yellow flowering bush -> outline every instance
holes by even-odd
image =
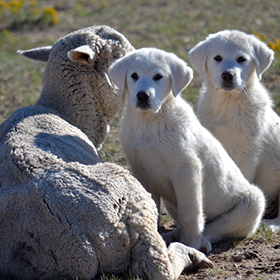
[[[48,19],[50,20],[48,21],[50,21],[52,25],[56,25],[58,22],[57,12],[56,11],[54,7],[49,7],[51,6],[43,8],[43,13],[42,17]]]
[[[53,25],[57,24],[58,20],[57,12],[55,8],[51,6],[47,7],[40,7],[36,0],[25,1],[27,0],[0,0],[0,30],[11,29],[16,28],[23,25],[41,24],[48,25]]]
[[[267,39],[265,35],[258,34],[257,32],[253,32],[254,35],[259,39],[267,44],[269,48],[271,48],[275,53],[275,57],[280,59],[280,39],[276,38],[276,39],[273,40],[275,41],[268,41],[267,43]]]

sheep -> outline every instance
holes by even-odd
[[[108,132],[108,124],[117,113],[123,108],[125,100],[125,95],[121,96],[118,95],[118,89],[111,84],[107,73],[107,69],[117,58],[122,57],[125,53],[134,49],[127,39],[121,34],[106,26],[96,26],[83,29],[69,34],[59,40],[52,46],[37,48],[26,51],[19,51],[17,52],[31,59],[48,62],[46,68],[43,79],[43,86],[41,94],[36,104],[37,105],[54,109],[64,119],[82,130],[89,138],[97,148],[100,148]]]
[[[53,46],[33,49],[19,52],[29,58],[47,62],[41,95],[35,105],[19,109],[0,125],[0,276],[12,279],[47,279],[55,277],[78,277],[84,279],[92,279],[101,273],[108,274],[121,272],[127,268],[131,269],[132,274],[147,275],[149,279],[177,279],[184,269],[212,267],[212,263],[203,253],[179,243],[172,243],[167,247],[157,230],[158,209],[150,196],[142,186],[127,170],[113,163],[103,163],[98,155],[98,149],[106,136],[107,126],[112,118],[122,107],[126,98],[120,95],[116,87],[111,84],[107,76],[109,66],[117,59],[134,48],[122,34],[107,26],[94,26],[73,32],[58,40]]]

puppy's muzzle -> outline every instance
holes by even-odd
[[[222,88],[226,90],[232,90],[234,87],[234,80],[235,76],[234,72],[230,71],[225,71],[221,74],[222,80]]]
[[[150,107],[149,101],[150,97],[150,94],[145,91],[139,91],[137,94],[137,107],[141,109],[142,110],[148,110]]]

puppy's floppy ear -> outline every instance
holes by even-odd
[[[123,57],[117,60],[109,69],[109,76],[112,81],[119,89],[121,94],[123,94],[125,90],[126,84],[126,74],[128,66],[128,58],[129,54],[128,54]]]
[[[175,55],[171,54],[169,58],[169,64],[171,72],[172,86],[172,91],[174,96],[176,97],[181,91],[185,89],[192,79],[193,77],[193,70],[189,67],[188,67],[186,62],[181,59],[180,59]]]
[[[203,78],[204,75],[206,71],[206,60],[208,56],[209,50],[209,42],[206,40],[199,43],[193,48],[190,50],[189,55],[190,60],[193,66],[199,73],[199,78]]]
[[[274,51],[269,48],[266,44],[262,42],[253,35],[249,35],[251,36],[250,41],[253,48],[255,64],[256,64],[256,71],[260,81],[262,76],[262,75],[265,71],[269,67],[272,62],[274,58]]]

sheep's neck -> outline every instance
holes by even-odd
[[[107,127],[114,116],[121,108],[117,95],[109,85],[104,83],[100,86],[95,88],[94,92],[92,87],[87,85],[83,87],[80,83],[76,88],[73,86],[63,91],[52,91],[47,89],[43,89],[42,93],[36,104],[42,106],[54,109],[59,115],[73,125],[81,129],[89,138],[97,148],[102,144],[107,134]],[[116,97],[113,103],[112,101],[112,95]]]

